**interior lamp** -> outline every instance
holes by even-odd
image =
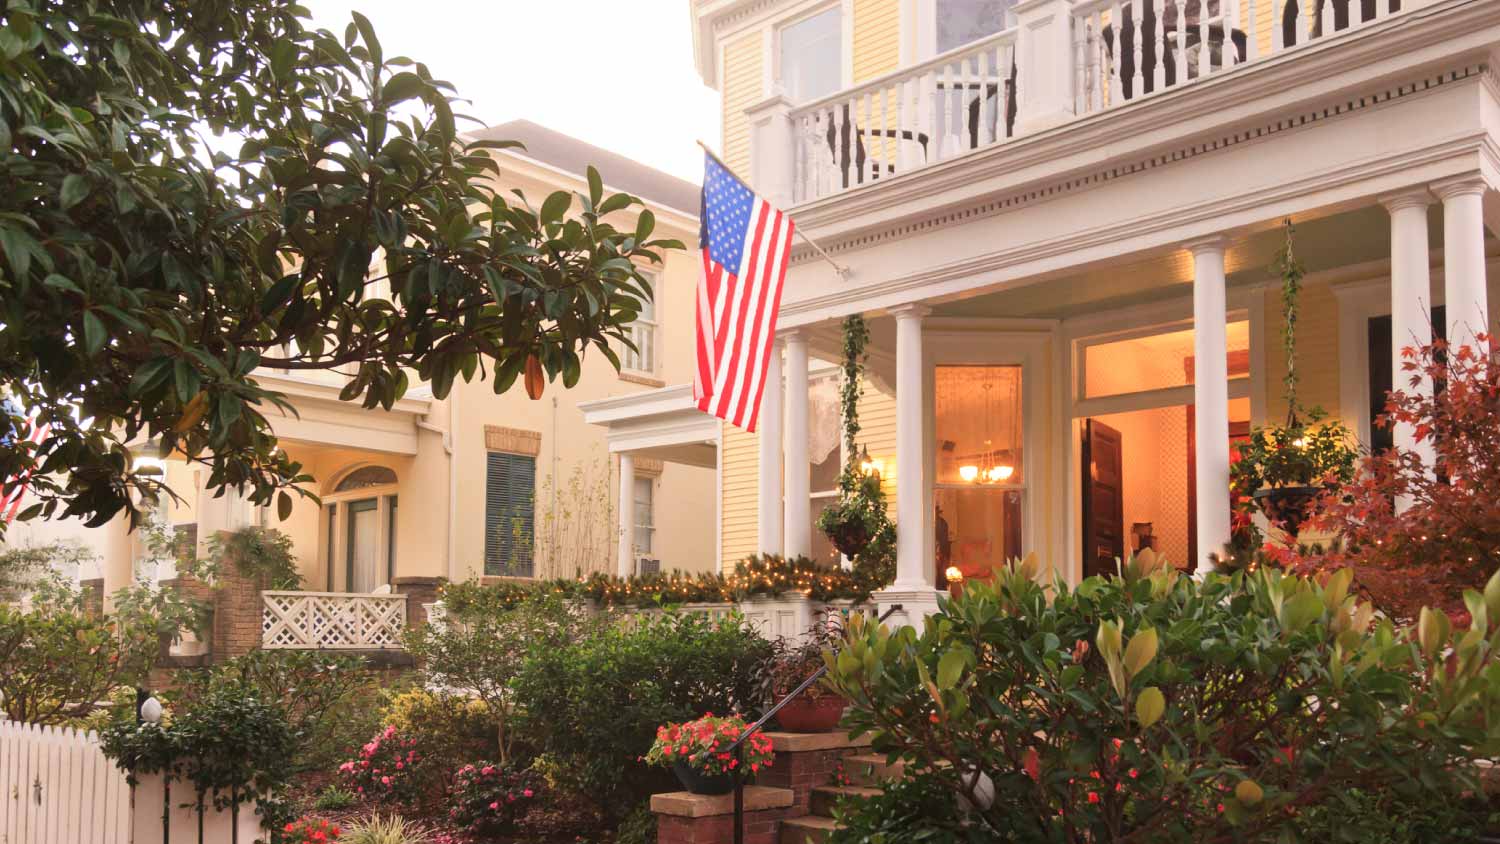
[[[974,465],[964,465],[959,468],[959,474],[961,479],[966,482],[973,482],[979,477],[979,468]]]
[[[945,577],[949,584],[958,584],[963,582],[964,578],[962,570],[956,566],[949,566],[945,571]]]

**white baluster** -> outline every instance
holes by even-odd
[[[1153,0],[1152,8],[1154,23],[1152,34],[1152,51],[1154,63],[1152,78],[1154,92],[1161,92],[1166,87],[1165,66],[1165,58],[1167,50],[1167,41],[1165,25],[1165,0]]]
[[[1247,44],[1246,51],[1246,61],[1252,61],[1259,57],[1259,37],[1260,27],[1257,6],[1257,0],[1247,0],[1247,18],[1245,27]],[[1272,7],[1274,11],[1274,1]]]
[[[1223,34],[1222,57],[1221,69],[1229,69],[1239,63],[1238,49],[1235,44],[1233,36],[1235,31],[1238,27],[1239,5],[1240,0],[1221,0],[1221,19],[1220,23]]]
[[[933,120],[934,110],[933,97],[936,92],[936,76],[930,69],[919,78],[916,91],[916,111],[918,135],[927,139],[925,159],[918,166],[937,160],[937,139],[933,130]]]
[[[1088,35],[1089,47],[1088,60],[1090,68],[1090,91],[1091,111],[1100,111],[1105,105],[1107,66],[1103,34],[1104,18],[1102,10],[1098,10],[1091,16]]]
[[[1145,30],[1143,24],[1143,9],[1142,0],[1131,0],[1130,8],[1131,12],[1130,28],[1132,32],[1132,56],[1134,64],[1131,82],[1131,89],[1130,99],[1140,98],[1144,92],[1143,75],[1143,43]],[[1124,28],[1122,26],[1122,40]]]
[[[858,148],[861,141],[858,130],[857,100],[851,97],[845,105],[845,119],[844,126],[845,136],[848,152],[848,160],[844,182],[847,187],[853,187],[860,183],[860,168],[858,162]]]
[[[1284,6],[1284,0],[1270,0],[1271,4],[1270,24],[1271,32],[1271,51],[1273,55],[1285,49],[1283,20]]]
[[[865,148],[865,164],[861,169],[861,176],[862,182],[867,182],[874,178],[874,169],[877,165],[876,156],[881,149],[877,137],[867,134],[876,124],[871,93],[867,90],[861,98],[861,108],[862,118],[859,128],[859,137]]]
[[[1109,78],[1109,88],[1106,105],[1111,105],[1124,100],[1122,88],[1122,65],[1124,18],[1121,3],[1117,0],[1111,6],[1110,25],[1113,31],[1114,43],[1111,52],[1111,72]]]
[[[1374,19],[1379,20],[1384,18],[1390,13],[1389,0],[1376,0],[1374,7]]]
[[[1001,98],[998,104],[997,123],[997,137],[1010,137],[1012,131],[1009,113],[1013,103],[1018,106],[1022,101],[1021,88],[1025,81],[1018,72],[1011,76],[1016,65],[1015,56],[1015,47],[1012,43],[1001,50],[1002,64]]]
[[[1211,53],[1209,0],[1198,0],[1199,7],[1198,26],[1199,37],[1198,72],[1198,78],[1204,78],[1212,72]]]
[[[974,60],[979,86],[977,103],[976,138],[976,146],[984,146],[994,141],[994,137],[989,112],[992,102],[988,94],[988,87],[991,77],[990,67],[991,61],[991,52],[988,48],[975,55]],[[999,92],[997,87],[995,101],[998,101]]]
[[[1073,48],[1075,90],[1074,95],[1074,113],[1083,114],[1089,111],[1088,102],[1089,90],[1087,69],[1088,17],[1081,20],[1074,19],[1072,50]]]
[[[910,159],[912,145],[902,136],[912,125],[910,104],[911,90],[911,80],[906,79],[896,83],[896,135],[895,142],[897,173],[904,173],[913,166]]]
[[[888,167],[893,157],[891,153],[893,147],[889,138],[889,89],[883,88],[878,91],[879,103],[879,140],[880,157],[874,169],[877,178],[885,178],[888,174]]]
[[[1310,28],[1306,3],[1308,0],[1297,0],[1296,7],[1296,45],[1300,46],[1306,44],[1310,37]]]

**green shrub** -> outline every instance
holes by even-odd
[[[748,708],[757,700],[757,667],[770,651],[769,643],[745,627],[738,616],[712,621],[700,615],[669,612],[656,616],[638,616],[631,623],[603,628],[566,646],[533,649],[513,685],[526,730],[540,743],[562,784],[594,799],[609,821],[619,821],[628,810],[668,783],[663,774],[645,767],[640,759],[652,745],[659,725]]]
[[[398,733],[415,741],[414,747],[422,761],[418,770],[432,779],[446,784],[454,770],[466,763],[494,757],[498,749],[497,733],[489,708],[484,701],[459,695],[437,693],[421,688],[414,688],[393,695],[384,707],[380,724],[395,728]]]
[[[375,703],[378,694],[361,657],[314,651],[292,650],[255,650],[200,672],[179,672],[180,686],[167,697],[179,707],[187,706],[225,684],[253,688],[260,699],[277,704],[284,711],[297,738],[298,750],[291,764],[294,772],[325,769],[350,756],[351,752],[377,730],[378,712]]]
[[[314,800],[313,808],[320,811],[339,811],[354,805],[358,800],[358,796],[351,791],[336,785],[331,785],[321,790]]]
[[[983,844],[991,840],[983,829],[977,826],[965,827],[950,823],[948,819],[962,817],[962,811],[956,794],[929,776],[916,776],[889,783],[878,796],[841,802],[835,810],[835,816],[841,826],[830,835],[827,844],[900,844],[904,842],[923,842],[927,844]],[[934,823],[934,819],[943,819],[942,823]]]
[[[993,582],[970,581],[962,597],[944,604],[919,632],[852,620],[831,681],[854,703],[847,723],[873,734],[874,750],[902,757],[919,776],[976,806],[967,819],[996,841],[1259,841],[1294,835],[1296,823],[1339,794],[1358,788],[1408,806],[1441,805],[1477,788],[1473,761],[1500,748],[1500,632],[1489,630],[1488,616],[1500,617],[1500,574],[1483,594],[1467,593],[1474,626],[1455,631],[1442,613],[1426,611],[1415,629],[1399,630],[1349,593],[1350,573],[1341,571],[1322,584],[1263,570],[1252,576],[1187,578],[1146,553],[1127,562],[1121,576],[1039,585],[1035,559],[997,570]],[[951,814],[926,819],[930,828],[959,833],[961,821]]]
[[[632,810],[619,825],[615,834],[614,844],[655,844],[658,840],[656,815],[644,804]]]
[[[258,579],[263,578],[272,590],[302,590],[304,580],[297,563],[291,538],[286,534],[273,528],[248,526],[231,531],[217,533],[210,538],[208,544],[211,563],[209,569],[224,562],[233,565],[241,575]]]

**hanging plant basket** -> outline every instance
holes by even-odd
[[[844,321],[844,350],[840,396],[845,464],[839,478],[839,501],[818,516],[816,527],[824,533],[842,556],[858,562],[882,534],[890,531],[878,472],[867,473],[862,463],[869,460],[868,451],[861,452],[856,441],[859,431],[858,404],[862,391],[865,351],[868,340],[868,330],[861,316],[853,315]]]
[[[852,505],[856,502],[848,502],[831,508],[825,512],[819,522],[819,527],[823,530],[837,550],[843,555],[850,558],[856,557],[866,549],[874,535],[862,510]]]
[[[1254,494],[1254,498],[1267,518],[1284,529],[1292,536],[1297,535],[1301,526],[1311,514],[1312,506],[1318,497],[1324,490],[1323,486],[1298,485],[1260,489]]]

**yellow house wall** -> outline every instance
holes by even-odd
[[[899,67],[900,47],[900,0],[854,0],[852,7],[853,32],[852,37],[852,76],[856,84],[895,70]]]
[[[1296,340],[1299,403],[1305,408],[1321,407],[1330,419],[1340,418],[1340,379],[1338,302],[1331,288],[1324,284],[1305,286],[1301,292]],[[1280,287],[1272,287],[1265,292],[1265,353],[1263,359],[1266,375],[1266,414],[1268,424],[1284,421],[1287,411],[1283,382],[1286,371]]]
[[[750,145],[748,121],[744,111],[760,100],[764,92],[764,69],[769,57],[763,55],[762,34],[757,30],[750,30],[723,44],[722,51],[722,156],[731,169],[739,173],[750,173]]]

